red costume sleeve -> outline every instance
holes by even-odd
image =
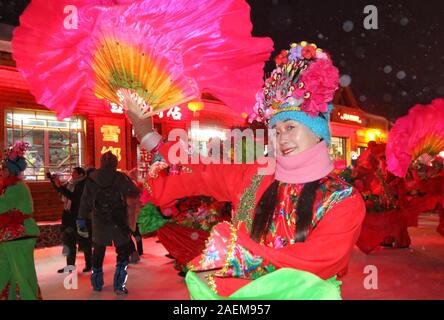
[[[306,242],[296,243],[280,249],[276,249],[260,245],[252,240],[246,232],[239,231],[237,243],[246,248],[254,254],[262,257],[266,261],[270,262],[277,268],[293,268],[313,273],[324,279],[328,279],[346,270],[354,245],[358,239],[365,214],[365,205],[360,194],[356,192],[337,204],[328,211],[317,227],[307,238]]]

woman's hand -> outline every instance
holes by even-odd
[[[123,104],[126,111],[126,115],[133,127],[136,136],[140,142],[145,136],[153,131],[152,117],[146,117],[146,112],[141,107],[141,103],[140,98],[137,98],[126,92],[124,95]]]

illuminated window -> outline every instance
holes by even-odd
[[[329,154],[331,159],[334,160],[342,159],[343,160],[347,160],[346,157],[346,143],[347,139],[346,138],[336,137],[331,137],[331,144],[329,150]]]
[[[52,173],[57,173],[63,179],[67,179],[74,167],[79,166],[84,162],[82,156],[84,143],[84,120],[76,116],[59,121],[54,114],[45,112],[26,110],[6,110],[5,118],[6,132],[6,146],[14,145],[18,141],[24,141],[30,143],[30,149],[26,155],[28,166],[24,173],[25,180],[46,180],[45,173],[49,171]]]
[[[189,136],[191,141],[194,146],[198,146],[200,155],[201,154],[204,156],[209,156],[208,143],[213,139],[217,139],[220,141],[224,141],[227,139],[225,131],[215,128],[195,128],[191,127],[189,131]]]

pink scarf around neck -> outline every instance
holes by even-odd
[[[327,145],[325,141],[322,141],[312,148],[295,155],[287,157],[276,155],[276,160],[275,179],[282,182],[287,183],[297,184],[311,182],[322,178],[329,174],[333,169],[333,165],[329,157]]]

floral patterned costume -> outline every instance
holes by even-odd
[[[330,174],[320,180],[314,207],[312,223],[305,241],[294,243],[297,214],[295,204],[303,185],[281,183],[279,187],[279,201],[270,230],[266,238],[259,243],[254,242],[249,235],[256,208],[261,196],[274,180],[274,175],[257,175],[258,165],[248,164],[222,165],[189,165],[191,172],[169,177],[160,177],[148,180],[146,185],[151,193],[156,205],[165,206],[177,199],[186,196],[206,194],[220,201],[231,201],[236,212],[231,223],[221,223],[214,228],[208,240],[203,254],[194,259],[188,266],[194,271],[217,270],[209,279],[210,289],[191,272],[187,274],[187,284],[193,299],[231,298],[259,299],[264,298],[291,299],[320,297],[329,299],[340,298],[339,287],[336,276],[345,274],[350,256],[354,245],[359,236],[361,226],[365,213],[365,206],[361,196],[355,189],[334,174]],[[158,151],[166,160],[171,144],[166,143]],[[298,284],[302,288],[309,283],[318,290],[296,290]],[[286,287],[286,290],[277,290],[277,285]]]
[[[17,299],[32,300],[41,298],[34,263],[34,250],[36,238],[39,234],[39,228],[34,220],[31,216],[33,212],[33,207],[31,194],[29,188],[18,178],[14,176],[3,180],[3,190],[0,196],[0,299],[8,299],[13,300]]]

